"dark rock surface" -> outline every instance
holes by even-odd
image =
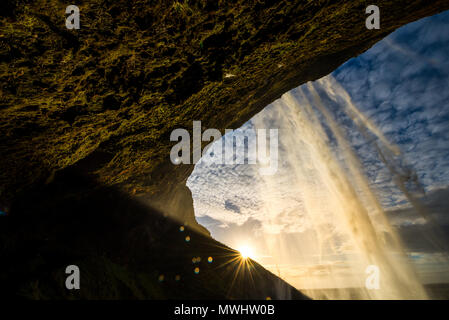
[[[52,183],[40,190],[31,191],[15,205],[14,210],[7,216],[0,216],[0,298],[56,299],[258,299],[275,298],[301,299],[305,298],[301,293],[254,262],[240,259],[238,252],[187,226],[183,226],[153,209],[133,199],[112,187],[95,186],[96,182],[74,170],[68,170],[62,175],[55,177]],[[67,290],[65,286],[65,268],[71,264],[80,268],[80,290]]]
[[[381,11],[381,30],[365,29],[365,9],[372,1],[246,1],[150,1],[106,0],[77,1],[81,14],[81,30],[65,29],[65,2],[45,0],[6,0],[0,19],[0,210],[7,215],[0,215],[2,272],[0,277],[2,293],[38,297],[70,297],[60,283],[62,265],[75,260],[91,272],[91,281],[80,297],[187,297],[186,288],[196,288],[190,297],[256,297],[267,294],[275,277],[259,267],[265,290],[254,290],[243,284],[240,291],[227,290],[224,270],[214,269],[201,281],[191,272],[193,251],[177,244],[176,228],[187,223],[200,240],[199,251],[219,257],[230,251],[206,236],[208,232],[195,223],[191,194],[184,183],[194,167],[190,165],[174,166],[169,161],[170,132],[176,128],[192,129],[192,120],[201,120],[204,128],[237,128],[268,104],[293,87],[326,75],[348,59],[359,54],[402,25],[449,8],[449,2],[441,0],[398,1],[376,1]],[[157,282],[164,264],[172,274],[189,267],[189,277],[178,292],[178,283]],[[102,291],[100,283],[110,283],[113,289]],[[134,287],[140,280],[144,283],[140,289]],[[215,287],[209,292],[211,281]]]

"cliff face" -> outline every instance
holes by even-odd
[[[81,230],[96,230],[89,237],[95,258],[110,247],[100,239],[112,229],[118,235],[117,246],[126,251],[129,229],[143,235],[148,231],[134,231],[143,224],[151,226],[151,237],[158,240],[161,230],[154,221],[143,216],[133,217],[127,204],[126,215],[108,216],[115,208],[102,198],[112,190],[127,198],[119,203],[137,202],[158,211],[176,225],[188,223],[196,231],[207,233],[195,224],[191,195],[184,183],[192,170],[192,165],[173,166],[169,159],[171,131],[176,128],[192,129],[192,120],[201,120],[204,128],[237,128],[284,92],[305,82],[322,77],[350,58],[359,54],[402,25],[449,8],[449,3],[443,0],[401,1],[377,1],[381,14],[381,30],[365,29],[365,9],[372,1],[157,1],[95,0],[78,2],[82,26],[78,31],[65,29],[65,2],[45,0],[6,0],[6,8],[0,16],[0,84],[2,94],[0,104],[0,210],[7,213],[2,222],[5,258],[14,259],[13,249],[26,247],[25,239],[32,242],[53,233],[50,241],[68,243],[64,235],[49,232],[56,227],[76,234],[69,224],[77,219]],[[69,204],[80,203],[77,209],[99,217],[77,216]],[[77,248],[81,257],[90,246],[71,243],[70,248]],[[107,259],[116,259],[118,253],[106,252]],[[114,262],[123,267],[129,263],[117,258]],[[36,229],[28,229],[32,220]],[[75,235],[76,240],[83,241],[81,235]],[[47,244],[49,252],[55,248]]]

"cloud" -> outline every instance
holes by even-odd
[[[428,197],[424,201],[437,222],[442,225],[443,233],[448,234],[449,192],[447,188],[449,184],[449,61],[449,11],[416,22],[401,28],[360,56],[350,60],[332,74],[347,91],[358,108],[384,133],[388,140],[399,146],[403,157],[397,161],[398,167],[414,170]],[[283,242],[284,260],[292,256],[310,258],[319,248],[315,247],[313,231],[316,226],[304,212],[302,198],[307,190],[292,187],[291,179],[295,174],[292,162],[286,160],[291,150],[281,143],[279,154],[280,164],[275,181],[265,181],[257,174],[257,167],[249,165],[214,165],[202,160],[196,166],[187,183],[193,194],[195,210],[198,221],[209,229],[214,237],[231,246],[244,238],[249,238],[257,245],[268,250],[275,243],[279,245]],[[432,254],[436,247],[422,236],[429,233],[429,226],[406,205],[407,201],[401,191],[395,185],[391,174],[382,162],[371,144],[366,142],[340,106],[321,93],[324,102],[346,134],[349,142],[360,159],[371,185],[377,192],[384,207],[390,209],[388,215],[399,230],[409,250],[415,252],[415,260],[424,261],[418,252]],[[279,126],[281,114],[277,105],[271,104],[231,135],[238,137],[251,134],[257,122],[262,123],[268,128],[278,127],[280,142],[292,133],[285,127]],[[312,186],[314,196],[320,205],[330,206],[322,195],[322,186],[314,186],[313,182],[305,181],[304,185]],[[328,225],[322,224],[334,237],[337,233],[331,227],[339,222],[329,221]],[[307,173],[309,163],[298,159],[298,164]],[[345,252],[344,242],[335,241],[342,246],[336,249]],[[310,244],[310,248],[298,248],[297,244]],[[299,260],[293,259],[292,263],[299,264]],[[297,149],[303,147],[298,143]]]

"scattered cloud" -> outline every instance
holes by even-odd
[[[400,147],[402,156],[397,164],[403,170],[416,173],[417,180],[427,195],[423,200],[435,221],[441,226],[444,234],[449,235],[449,160],[449,34],[449,11],[416,22],[401,28],[360,56],[350,60],[331,74],[347,91],[356,105],[385,135],[388,140]],[[296,276],[300,277],[311,272],[325,272],[313,258],[322,249],[312,244],[318,242],[313,233],[314,223],[308,216],[301,213],[304,204],[301,198],[307,190],[294,189],[289,182],[292,175],[291,161],[287,161],[288,152],[281,143],[279,154],[280,166],[274,183],[269,184],[257,174],[257,167],[252,165],[215,165],[204,159],[197,164],[187,183],[193,194],[195,210],[198,221],[211,231],[213,237],[231,246],[237,246],[239,241],[250,241],[262,252],[273,252],[277,246],[282,249],[276,257],[269,253],[265,258],[267,265],[275,260],[289,266],[290,273],[296,270],[293,266],[300,268]],[[367,143],[338,105],[322,94],[324,101],[329,107],[361,161],[371,185],[377,192],[391,220],[398,228],[416,263],[428,267],[432,258],[439,257],[432,242],[422,236],[429,233],[429,225],[411,209],[401,191],[397,188],[389,171],[380,160],[372,145]],[[231,135],[238,137],[252,134],[255,122],[264,123],[269,127],[277,127],[279,113],[273,103]],[[315,186],[312,193],[319,204],[325,206],[327,200],[320,197],[320,186]],[[279,126],[279,136],[280,142],[290,132]],[[340,251],[343,255],[351,252],[351,248],[346,248],[342,239]],[[344,273],[348,264],[346,260],[336,268]],[[306,270],[303,266],[306,260],[317,264]],[[334,235],[333,226],[338,222],[330,221],[326,227]],[[307,171],[307,162],[297,164]],[[311,247],[298,249],[304,243]]]

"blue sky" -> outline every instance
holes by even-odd
[[[401,28],[360,56],[349,61],[336,70],[333,74],[349,93],[360,110],[377,124],[389,140],[400,146],[406,160],[415,170],[427,190],[438,187],[443,187],[448,184],[449,166],[449,60],[449,12],[423,19]],[[377,171],[373,170],[367,173],[373,178]],[[378,183],[386,183],[380,179]]]
[[[401,171],[416,173],[418,184],[408,187],[421,187],[427,195],[424,200],[442,225],[449,225],[447,202],[449,192],[449,11],[402,27],[361,55],[350,60],[331,74],[349,94],[357,107],[379,128],[389,141],[399,146],[403,155],[393,160]],[[255,247],[271,234],[277,233],[289,241],[300,241],[309,233],[307,217],[291,213],[301,209],[302,203],[296,191],[289,187],[289,174],[281,167],[277,176],[277,185],[268,196],[260,190],[262,184],[253,165],[212,165],[205,161],[199,161],[187,184],[192,191],[197,220],[211,231],[213,237],[235,248],[241,241],[252,243]],[[377,191],[383,206],[392,212],[392,221],[401,227],[404,235],[411,238],[416,237],[418,218],[408,207],[405,198],[395,185],[391,176],[371,145],[364,140],[340,107],[329,99],[323,98],[336,120],[345,131],[348,139],[361,161],[371,185]],[[275,124],[278,116],[277,106],[273,104],[268,106],[251,120],[234,132],[234,136],[244,135],[253,130],[256,121]],[[448,265],[438,264],[443,259],[437,254],[424,256],[411,247],[412,255],[417,264],[421,262],[429,271],[429,265],[433,266],[434,274],[440,276]],[[273,210],[279,213],[275,218],[267,216],[262,210],[269,202]],[[436,281],[434,276],[425,275],[426,281]],[[271,230],[263,229],[269,218]],[[293,261],[289,259],[288,263],[304,264],[304,261]],[[286,154],[284,149],[280,154],[280,161]],[[295,250],[291,249],[287,255],[295,255]],[[406,228],[410,225],[414,226],[413,232]],[[288,273],[294,278],[291,272],[294,268],[290,266]],[[282,141],[282,127],[278,137]]]

